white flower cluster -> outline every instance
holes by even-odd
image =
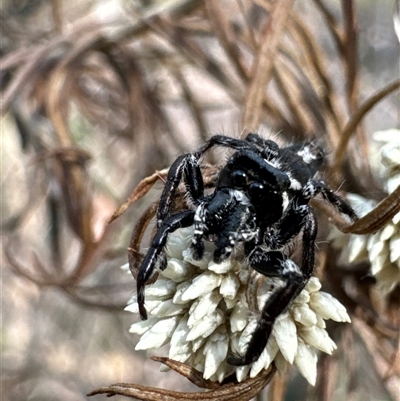
[[[229,375],[235,372],[238,381],[255,376],[274,361],[279,371],[285,371],[287,364],[295,364],[300,372],[310,384],[315,384],[316,378],[317,349],[330,354],[337,347],[325,331],[325,320],[330,319],[340,322],[351,322],[343,305],[329,294],[320,291],[321,285],[317,277],[312,278],[287,311],[276,320],[272,333],[266,347],[258,360],[250,365],[237,367],[228,364],[226,360],[229,354],[243,354],[257,321],[257,313],[269,296],[274,286],[279,285],[280,281],[266,278],[253,270],[242,267],[239,261],[233,258],[216,265],[212,260],[213,244],[207,243],[204,258],[200,261],[193,260],[188,248],[193,234],[192,228],[178,230],[169,236],[167,250],[168,267],[162,271],[154,284],[145,287],[146,307],[149,314],[148,320],[138,322],[132,325],[130,331],[142,336],[135,349],[140,350],[158,348],[169,343],[169,358],[177,361],[184,362],[202,372],[204,378],[220,382]],[[138,312],[136,295],[130,301],[126,310],[134,313]]]
[[[371,273],[377,280],[377,286],[382,293],[387,294],[393,290],[400,282],[400,212],[393,217],[392,221],[383,228],[372,234],[366,235],[351,235],[342,233],[335,228],[332,229],[329,239],[333,240],[333,245],[341,250],[340,261],[343,263],[351,263],[369,260],[371,267]],[[386,192],[390,193],[397,189],[400,184],[400,130],[391,130],[378,133],[375,138],[387,143],[381,149],[381,159],[383,167],[380,172],[380,176],[384,179]],[[377,202],[360,196],[355,194],[348,194],[347,199],[360,217],[364,216],[376,206]]]

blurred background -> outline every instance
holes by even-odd
[[[123,310],[134,289],[134,279],[119,268],[127,262],[127,251],[133,227],[147,206],[159,196],[162,182],[109,225],[108,220],[143,178],[169,166],[179,154],[194,150],[214,133],[238,137],[254,129],[283,143],[319,139],[329,153],[325,176],[332,186],[379,201],[387,194],[374,177],[371,153],[373,132],[400,127],[399,94],[389,85],[399,79],[398,2],[391,0],[308,0],[304,1],[278,0],[158,0],[3,0],[1,7],[2,39],[1,43],[2,153],[2,295],[1,387],[3,400],[85,400],[87,392],[110,383],[131,382],[191,392],[197,389],[173,372],[159,373],[159,364],[133,349],[138,339],[128,333],[130,325],[139,318]],[[398,288],[385,300],[379,334],[374,330],[376,314],[359,313],[358,295],[368,300],[367,311],[376,311],[369,291],[372,281],[365,280],[336,295],[365,326],[364,335],[359,334],[359,326],[331,329],[339,348],[333,357],[321,358],[317,387],[311,389],[293,368],[280,400],[400,400],[398,334]],[[335,260],[338,253],[322,240],[327,231],[322,224],[319,261],[322,265],[328,254]],[[346,276],[366,277],[369,267],[367,262],[357,265],[356,274],[347,265]],[[220,151],[210,154],[208,162],[222,162]],[[331,364],[335,364],[336,377],[326,385]],[[340,268],[336,268],[337,285],[342,288]],[[384,341],[380,349],[369,346],[378,339]],[[268,388],[257,399],[268,400]],[[361,110],[369,100],[372,107]],[[106,399],[99,394],[93,400]]]

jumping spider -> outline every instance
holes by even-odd
[[[226,260],[238,244],[242,244],[248,266],[268,277],[279,277],[284,284],[276,288],[263,307],[244,356],[229,356],[228,363],[235,365],[245,365],[256,361],[267,344],[275,320],[290,304],[306,285],[312,274],[314,266],[314,244],[317,232],[317,226],[309,202],[318,194],[342,213],[354,221],[358,219],[352,208],[322,181],[313,179],[324,159],[323,151],[312,143],[284,147],[280,148],[274,141],[262,139],[259,135],[251,133],[243,140],[217,135],[212,137],[197,152],[181,155],[171,166],[157,210],[157,231],[138,271],[137,282],[138,306],[142,319],[148,319],[144,303],[144,288],[156,269],[164,270],[167,265],[165,249],[169,234],[182,227],[195,226],[190,246],[194,259],[201,259],[204,253],[204,240],[214,240],[216,247],[213,258],[216,263]],[[213,194],[205,195],[200,163],[201,156],[214,146],[228,147],[236,151],[220,171]],[[288,257],[289,246],[296,236],[302,232],[302,249],[301,268]],[[182,180],[186,188],[187,209],[173,214],[172,210],[177,189]]]

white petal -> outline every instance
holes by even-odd
[[[309,304],[312,310],[314,310],[318,315],[324,319],[331,319],[335,321],[341,321],[341,317],[337,310],[337,305],[334,301],[333,303],[334,297],[327,293],[321,291],[316,293],[311,294]]]
[[[220,364],[220,365],[217,371],[214,376],[219,383],[220,383],[228,376],[234,372],[234,369],[224,361]]]
[[[255,329],[257,325],[257,320],[255,319],[250,319],[247,325],[240,335],[238,343],[238,350],[237,350],[240,354],[244,353],[247,347],[247,345],[250,340],[250,338]]]
[[[240,334],[241,333],[231,333],[230,331],[230,352],[234,354],[240,354],[241,351],[239,346]]]
[[[241,366],[237,367],[236,372],[236,377],[238,382],[241,382],[247,378],[250,370],[251,365],[244,365],[246,366]]]
[[[310,295],[309,292],[304,289],[303,289],[298,296],[294,299],[293,303],[295,304],[299,304],[308,303],[310,299]]]
[[[183,304],[188,303],[191,301],[189,300],[182,300],[182,296],[191,285],[191,281],[186,281],[181,283],[177,286],[176,291],[173,298],[173,302],[176,304]]]
[[[400,234],[397,233],[396,235],[392,236],[392,238],[390,238],[390,259],[391,263],[394,263],[400,259]],[[400,227],[396,227],[398,233],[400,231]],[[398,263],[399,268],[400,267],[400,263]]]
[[[307,345],[299,338],[298,350],[294,360],[294,363],[302,375],[310,384],[314,386],[316,381],[317,373],[317,360],[318,362],[317,354],[313,348]]]
[[[382,162],[385,167],[390,168],[395,168],[399,166],[400,162],[400,146],[399,144],[389,143],[382,148],[381,152]],[[397,135],[398,137],[398,132]]]
[[[330,319],[334,320],[338,322],[352,322],[347,312],[345,307],[335,298],[330,294],[322,291],[311,295],[310,303],[310,307],[314,310],[324,319]]]
[[[172,281],[168,279],[159,278],[156,282],[150,285],[146,286],[145,291],[146,298],[147,297],[155,297],[159,298],[172,297],[172,294],[174,294],[176,290],[176,284]]]
[[[319,291],[322,286],[318,278],[316,277],[311,277],[305,287],[305,291],[306,290],[310,293],[314,292]]]
[[[238,302],[234,307],[232,310],[230,317],[230,328],[233,333],[237,332],[241,332],[246,326],[247,325],[250,314],[250,312],[248,308],[240,302]]]
[[[200,267],[202,269],[206,269],[211,258],[212,258],[212,254],[209,252],[205,252],[202,259],[200,260],[195,260],[190,249],[185,249],[182,253],[184,261],[188,262],[189,263],[194,266]]]
[[[188,343],[186,340],[187,335],[190,329],[189,328],[187,324],[187,322],[188,318],[186,314],[185,316],[181,318],[176,328],[175,329],[170,341],[170,355],[178,353],[177,349]]]
[[[226,307],[227,310],[232,310],[234,307],[238,302],[238,297],[236,297],[231,300],[232,299],[225,298],[224,300]]]
[[[182,252],[188,248],[190,244],[193,233],[193,228],[191,227],[188,229],[184,228],[177,231],[171,234],[168,238],[166,249],[168,259],[176,258],[178,259],[182,259]]]
[[[228,349],[228,340],[227,335],[221,337],[221,333],[215,333],[214,333],[207,342],[204,347],[203,352],[205,356],[205,368],[203,376],[206,379],[210,378],[217,370],[221,364],[225,359],[227,355]],[[215,334],[221,339],[219,341],[215,341]]]
[[[235,298],[240,287],[240,282],[237,277],[235,273],[231,273],[224,275],[219,289],[220,294],[226,299],[228,299],[232,300]]]
[[[192,283],[188,289],[182,294],[181,298],[183,301],[188,300],[192,300],[202,295],[212,291],[212,290],[220,285],[222,280],[222,276],[211,272],[206,271],[193,279]]]
[[[348,258],[348,262],[352,263],[355,262],[362,261],[368,258],[367,243],[367,238],[366,236],[358,235],[351,235],[349,240],[348,247],[349,251]]]
[[[384,242],[380,241],[379,234],[379,232],[374,234],[369,237],[368,246],[369,256],[370,260],[374,260],[379,254],[386,253],[385,249],[386,247]]]
[[[298,343],[297,338],[297,333],[296,326],[290,315],[287,313],[278,317],[275,322],[272,331],[282,354],[287,361],[292,364],[297,351],[297,347]]]
[[[126,263],[120,267],[122,270],[128,273],[130,273],[129,264],[130,263]]]
[[[269,367],[272,361],[273,361],[279,350],[279,347],[277,343],[275,337],[271,336],[266,346],[260,356],[258,360],[254,362],[251,366],[250,377],[256,377],[260,371]]]
[[[192,341],[191,340],[192,348],[193,353],[195,353],[207,342],[207,338],[200,337],[196,339]]]
[[[380,232],[380,241],[385,241],[389,239],[395,234],[398,232],[398,228],[395,225],[391,224],[387,224]]]
[[[166,277],[174,282],[178,283],[190,279],[196,270],[190,265],[186,263],[181,260],[175,259],[169,259],[167,267],[162,273],[162,277]]]
[[[124,308],[124,310],[132,313],[138,313],[139,311],[138,305],[137,302],[137,297],[135,296],[130,300],[128,305]]]
[[[311,345],[320,350],[326,353],[331,354],[337,348],[336,345],[329,336],[325,330],[316,326],[312,326],[314,327],[308,328],[304,327],[299,330],[299,334],[306,344]]]
[[[130,333],[141,335],[143,334],[150,329],[153,325],[159,321],[159,319],[157,318],[149,318],[149,319],[136,322],[137,323],[132,324],[129,330]]]
[[[196,352],[194,356],[193,362],[191,366],[193,366],[193,367],[201,372],[204,372],[205,364],[205,357],[202,351],[202,349],[199,349],[199,352]]]
[[[172,335],[177,325],[180,318],[179,316],[176,316],[165,319],[159,321],[155,324],[146,332],[142,336],[135,348],[137,350],[141,350],[153,348],[158,348],[164,345],[169,339]]]
[[[227,259],[219,263],[215,263],[212,259],[208,266],[208,270],[210,270],[216,273],[220,274],[224,274],[230,271],[234,267],[234,263],[230,260],[232,259]]]
[[[159,299],[153,299],[150,297],[146,299],[145,305],[147,312],[151,314],[153,310],[160,307],[163,303],[163,301]]]
[[[398,175],[394,175],[387,180],[386,185],[386,189],[388,193],[391,193],[395,191],[400,185],[400,174],[396,174]]]
[[[192,356],[193,352],[190,347],[189,344],[186,344],[185,347],[182,348],[178,354],[170,355],[168,356],[170,360],[171,359],[182,363],[187,363],[191,356]],[[188,349],[185,351],[186,347]],[[166,370],[169,371],[170,369]]]
[[[390,265],[389,256],[389,252],[385,253],[383,253],[375,257],[374,259],[370,258],[371,264],[371,265],[370,269],[372,274],[376,276],[384,269],[389,265]]]
[[[322,329],[325,329],[326,328],[326,324],[324,319],[321,316],[317,315],[316,314],[317,318],[317,321],[316,326]]]
[[[205,316],[213,313],[217,307],[222,297],[217,290],[213,290],[213,291],[205,294],[196,300],[191,306],[189,312],[189,319],[188,324],[190,328],[197,322]]]
[[[180,305],[175,304],[172,299],[167,299],[169,300],[164,301],[151,311],[151,314],[154,316],[161,317],[174,316],[179,314],[183,314],[187,309],[187,307]]]
[[[398,225],[399,222],[400,224],[400,212],[398,213],[392,218],[392,222],[394,225]]]
[[[317,317],[315,313],[309,308],[308,304],[302,304],[298,306],[293,306],[290,311],[294,320],[308,327],[315,325],[317,322]]]
[[[187,341],[192,341],[199,337],[203,337],[205,338],[209,336],[224,320],[224,316],[223,312],[218,309],[211,315],[207,315],[201,320],[196,323],[191,329],[187,337]]]

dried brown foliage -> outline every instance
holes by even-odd
[[[352,0],[333,1],[313,0],[299,4],[291,0],[268,1],[182,0],[171,2],[113,2],[111,10],[120,6],[124,9],[104,22],[95,12],[95,2],[81,2],[77,11],[56,0],[52,1],[6,3],[2,12],[3,37],[1,69],[3,124],[6,142],[13,134],[20,142],[15,154],[5,155],[3,223],[5,266],[43,291],[47,288],[56,288],[81,305],[114,312],[122,309],[130,294],[132,282],[114,270],[126,260],[126,248],[134,221],[139,221],[129,247],[130,259],[137,260],[140,244],[155,212],[155,192],[161,188],[167,165],[179,154],[194,149],[212,133],[226,127],[234,130],[230,135],[271,127],[281,141],[319,140],[331,152],[325,174],[331,185],[382,201],[375,210],[350,227],[321,202],[315,201],[323,228],[329,215],[342,231],[360,234],[370,233],[383,226],[400,208],[399,188],[389,196],[371,174],[369,151],[371,129],[364,122],[381,101],[393,108],[398,105],[399,76],[393,73],[390,80],[370,79],[363,71],[358,50],[365,38],[359,28],[362,5]],[[378,393],[387,399],[397,399],[396,388],[399,384],[399,301],[394,295],[384,306],[376,300],[372,280],[368,279],[368,265],[337,266],[337,252],[328,244],[320,244],[320,271],[327,289],[347,307],[354,323],[345,329],[333,332],[340,351],[334,357],[321,357],[317,387],[308,391],[308,399],[336,400],[334,388],[341,382],[342,399],[361,399],[368,392],[358,371],[361,364],[368,360],[371,378],[379,383]],[[138,386],[114,385],[97,392],[128,395],[141,399],[159,399],[149,393],[141,398],[134,388],[146,392],[154,390]],[[232,399],[251,399],[273,378],[273,372],[267,372],[257,381],[248,381],[247,395]],[[291,391],[293,381],[274,378],[270,390],[274,400],[278,401]],[[242,385],[227,384],[212,390],[201,399],[214,399],[237,389]],[[12,395],[17,383],[31,377],[13,372],[6,365],[7,385]],[[210,156],[208,170],[211,186],[217,170],[215,154]],[[180,399],[171,393],[160,392],[165,399]],[[340,373],[344,368],[350,377],[343,381]],[[374,127],[388,128],[379,120]],[[327,232],[321,228],[321,240]]]

